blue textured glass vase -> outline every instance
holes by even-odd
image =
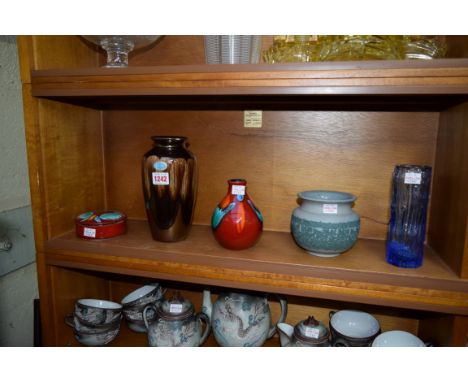
[[[432,169],[428,166],[406,165],[397,165],[393,171],[391,214],[386,247],[386,258],[387,262],[396,266],[406,268],[416,268],[421,266],[423,261],[424,244],[426,225],[427,208],[428,204]]]

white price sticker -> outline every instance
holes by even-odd
[[[90,237],[95,238],[96,236],[96,229],[92,228],[85,227],[83,235],[86,237]]]
[[[181,313],[183,308],[182,304],[170,304],[170,305],[169,309],[170,313]]]
[[[232,188],[231,194],[234,195],[245,195],[245,190],[246,186],[240,185],[233,185]]]
[[[405,175],[404,183],[407,184],[417,184],[417,185],[421,184],[421,173],[410,172],[406,172]]]
[[[305,335],[308,337],[318,339],[320,334],[320,330],[317,328],[306,327],[305,330]]]
[[[153,185],[168,185],[170,184],[169,177],[169,173],[165,172],[153,172],[152,175],[152,181]]]
[[[323,207],[322,212],[325,214],[337,214],[338,206],[337,204],[323,204]]]

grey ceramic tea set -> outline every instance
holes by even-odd
[[[231,292],[222,292],[213,304],[209,289],[204,290],[202,312],[196,313],[192,302],[185,298],[178,292],[167,298],[163,298],[166,290],[157,284],[141,286],[123,298],[120,304],[110,301],[91,299],[81,299],[76,302],[74,313],[67,316],[66,321],[74,330],[75,336],[80,343],[90,346],[103,346],[115,339],[120,329],[122,315],[131,330],[140,333],[147,333],[149,346],[199,346],[203,344],[212,329],[215,338],[220,346],[260,346],[276,333],[276,325],[271,324],[271,314],[266,295],[249,293]],[[282,312],[277,323],[285,321],[287,311],[287,301],[278,296]]]
[[[355,310],[342,310],[329,313],[329,328],[321,322],[310,316],[294,325],[285,323],[288,307],[286,299],[275,295],[279,302],[281,312],[276,323],[272,325],[272,318],[267,295],[242,291],[222,291],[213,303],[210,289],[204,289],[201,311],[197,313],[192,302],[184,298],[178,290],[169,297],[165,297],[166,290],[157,283],[143,286],[133,291],[123,298],[120,304],[112,301],[92,299],[81,299],[75,302],[74,312],[66,317],[66,323],[73,328],[76,340],[86,346],[105,346],[117,337],[123,317],[130,329],[139,333],[146,333],[149,346],[162,347],[194,347],[201,346],[212,332],[218,345],[226,347],[246,347],[261,346],[278,332],[281,346],[285,347],[368,346],[426,346],[419,338],[410,333],[396,330],[382,333],[378,320],[369,313]]]

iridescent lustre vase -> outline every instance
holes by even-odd
[[[169,242],[184,240],[188,235],[192,221],[197,191],[197,164],[195,156],[187,149],[187,137],[169,136],[153,136],[154,147],[143,156],[142,175],[144,199],[147,216],[153,239],[158,241]]]

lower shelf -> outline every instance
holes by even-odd
[[[382,332],[393,330],[407,331],[436,346],[464,346],[466,341],[468,317],[421,311],[353,303],[282,295],[288,304],[286,323],[293,325],[311,315],[329,328],[330,312],[347,309],[364,311],[374,316],[378,321]],[[72,312],[76,301],[81,298],[98,298],[119,302],[131,292],[145,284],[159,282],[158,280],[116,274],[49,266],[50,281],[54,288],[52,305],[43,305],[44,312],[51,313],[48,319],[43,321],[44,327],[49,334],[45,337],[47,346],[81,346],[74,337],[72,328],[65,324],[64,317]],[[204,286],[172,281],[161,281],[162,285],[167,289],[166,298],[170,298],[175,292],[181,293],[184,297],[192,302],[196,312],[201,311]],[[120,333],[108,346],[125,347],[148,346],[146,334],[133,332],[129,329],[125,320],[122,320]],[[276,323],[281,315],[281,306],[275,294],[267,294],[272,324]],[[219,294],[226,288],[210,287],[213,302],[219,298]],[[203,346],[207,347],[218,346],[212,332]],[[262,346],[279,346],[279,339],[277,334]],[[462,327],[456,329],[454,319],[461,319]]]
[[[152,240],[146,221],[129,221],[127,234],[107,240],[85,240],[77,238],[74,232],[67,233],[47,242],[44,255],[47,264],[79,269],[85,269],[168,280],[281,293],[292,295],[358,302],[380,305],[468,315],[468,280],[459,279],[430,248],[426,248],[423,266],[417,269],[404,269],[395,267],[385,262],[385,242],[376,240],[360,239],[351,250],[335,258],[328,259],[311,256],[297,246],[289,233],[277,232],[265,232],[256,247],[241,251],[232,251],[219,247],[208,226],[193,226],[189,237],[185,241],[174,243],[163,243]]]

